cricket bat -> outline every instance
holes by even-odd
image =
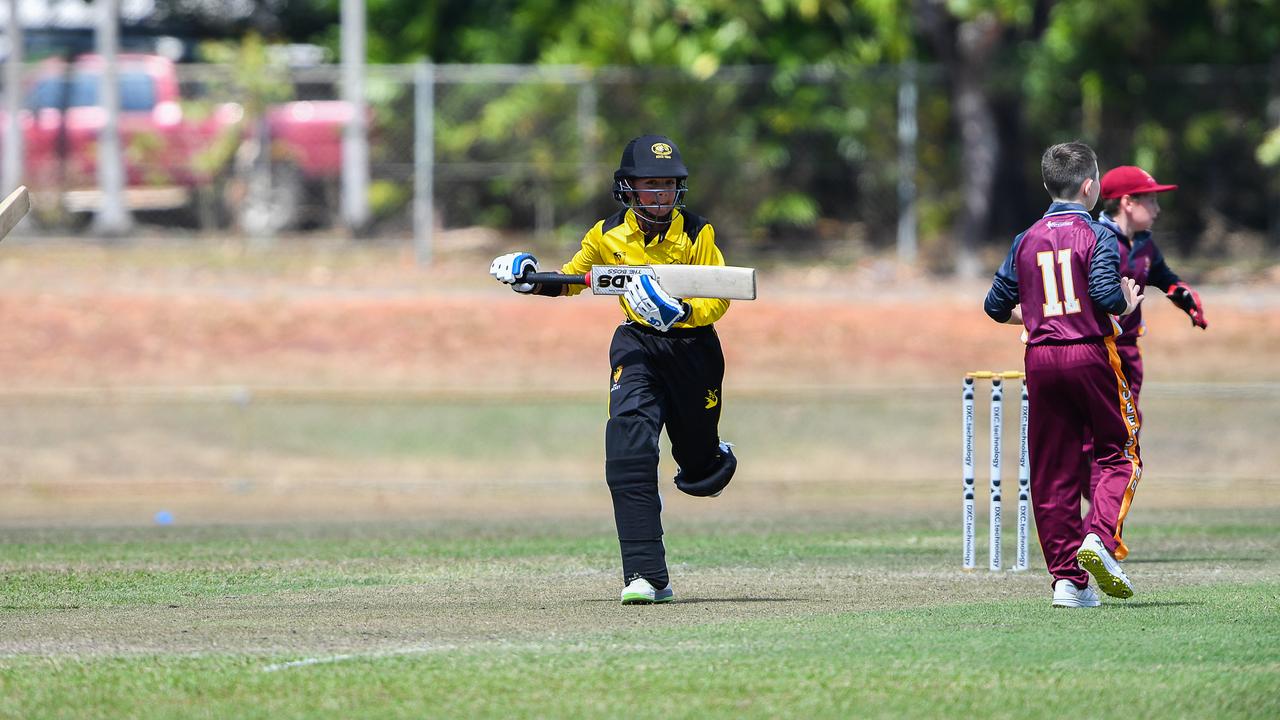
[[[578,284],[590,287],[594,295],[623,295],[629,284],[642,275],[652,276],[671,295],[682,298],[702,298],[756,300],[756,272],[754,268],[726,266],[661,264],[637,266],[613,265],[596,265],[587,273],[579,275],[544,272],[527,273],[518,281],[554,285]]]
[[[20,186],[0,203],[0,241],[8,235],[30,209],[30,201],[28,191],[25,186]]]

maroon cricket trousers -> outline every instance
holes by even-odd
[[[1075,554],[1086,533],[1094,532],[1119,560],[1127,554],[1120,533],[1141,476],[1137,410],[1121,368],[1121,362],[1113,340],[1107,339],[1028,346],[1024,357],[1030,403],[1028,435],[1031,493],[1037,529],[1048,570],[1054,580],[1068,579],[1080,587],[1088,585],[1089,575],[1076,564]],[[1090,491],[1091,466],[1096,464],[1100,472],[1087,516],[1081,517],[1082,500]],[[1082,450],[1092,437],[1092,458]]]
[[[1140,399],[1140,393],[1144,375],[1141,350],[1134,339],[1129,342],[1116,342],[1115,346],[1120,358],[1123,374],[1129,385],[1131,396],[1137,411],[1137,416],[1140,427],[1142,422],[1142,413]],[[1101,479],[1101,468],[1096,464],[1092,464],[1089,492],[1084,498],[1091,500],[1091,493]],[[1092,458],[1093,448],[1091,437],[1086,440],[1084,451],[1088,458]]]

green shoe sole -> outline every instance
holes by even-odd
[[[664,597],[660,596],[651,599],[644,595],[632,595],[624,596],[620,602],[624,605],[635,605],[666,604],[674,601],[674,595],[671,594]]]
[[[1119,578],[1111,574],[1107,569],[1102,557],[1092,550],[1080,550],[1077,554],[1077,561],[1079,565],[1093,576],[1101,590],[1109,596],[1122,599],[1133,597],[1133,590]]]

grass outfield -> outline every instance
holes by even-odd
[[[158,510],[169,510],[181,524],[384,521],[426,518],[611,517],[602,478],[604,397],[593,393],[508,400],[493,394],[457,398],[384,394],[244,395],[223,391],[188,398],[102,393],[0,397],[7,432],[0,436],[0,527],[146,524]],[[958,512],[960,492],[960,393],[957,387],[898,387],[729,395],[721,434],[737,444],[741,464],[733,492],[708,513],[758,514],[927,510]],[[1155,383],[1144,391],[1143,409],[1151,431],[1143,436],[1144,479],[1136,511],[1192,507],[1280,507],[1280,445],[1271,440],[1280,422],[1280,384],[1163,385]],[[976,430],[980,492],[988,457],[987,399],[981,397]],[[1014,478],[1018,430],[1010,419],[1005,428],[1006,481]],[[495,458],[495,450],[521,460],[518,474]],[[673,477],[677,468],[664,451],[663,477]],[[1012,398],[1005,414],[1017,412]]]
[[[1051,610],[1044,569],[1002,577],[958,572],[958,533],[951,518],[866,516],[712,521],[674,513],[667,523],[677,604],[623,608],[617,603],[616,548],[609,526],[583,521],[555,522],[103,529],[0,529],[0,717],[589,717],[643,715],[667,717],[1049,717],[1280,717],[1280,510],[1245,511],[1147,512],[1128,529],[1137,597],[1090,611]]]

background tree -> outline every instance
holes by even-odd
[[[942,0],[921,0],[915,4],[915,17],[918,28],[943,70],[951,89],[954,122],[959,132],[962,202],[956,230],[959,241],[956,269],[961,276],[972,277],[979,275],[978,246],[988,236],[997,169],[1002,155],[1002,145],[990,92],[993,70],[998,61],[1010,62],[1017,46],[1035,42],[1045,29],[1047,12],[1053,2],[1045,0],[1034,3],[1006,0],[961,3]]]
[[[1043,208],[1037,157],[1046,144],[1080,138],[1097,145],[1104,167],[1135,162],[1183,185],[1161,223],[1182,251],[1237,252],[1239,243],[1272,229],[1271,248],[1280,245],[1276,171],[1265,133],[1276,125],[1280,81],[1271,63],[1280,53],[1280,0],[1147,0],[1107,5],[1085,0],[764,0],[754,3],[718,0],[368,0],[371,62],[530,63],[585,66],[600,94],[598,136],[584,141],[563,112],[576,101],[574,87],[454,88],[439,95],[443,120],[439,126],[441,162],[520,157],[570,202],[589,206],[602,178],[574,183],[572,173],[593,161],[592,148],[613,148],[638,132],[666,128],[680,137],[704,182],[695,189],[698,206],[738,224],[738,234],[763,248],[784,240],[792,250],[830,235],[880,245],[892,238],[897,64],[910,59],[921,64],[919,176],[922,233],[934,256],[954,256],[967,275],[989,261],[979,251],[995,251]],[[212,10],[226,5],[198,0],[158,0],[162,18],[194,20],[227,34],[264,26],[269,37],[326,44],[336,52],[338,0],[277,0],[233,4],[241,13]],[[524,223],[526,210],[497,200],[532,178],[506,179],[467,189],[458,202],[490,203],[496,222]],[[644,68],[648,82],[611,82],[601,67]],[[723,68],[754,67],[746,76],[717,75]]]

